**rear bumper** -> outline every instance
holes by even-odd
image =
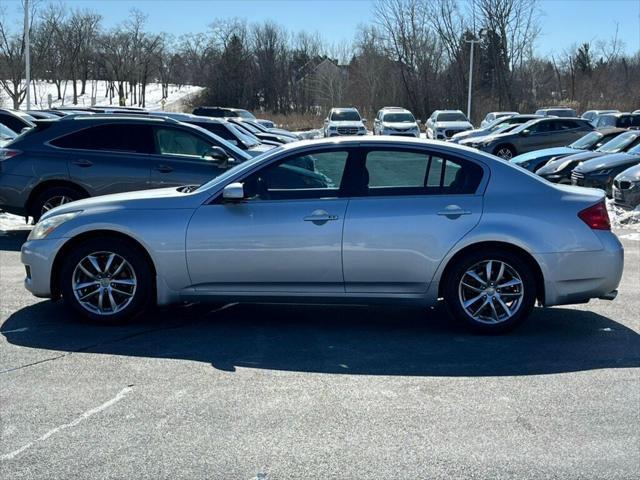
[[[0,210],[17,215],[26,215],[25,206],[28,198],[28,194],[31,190],[31,185],[35,182],[32,177],[2,173],[0,173]]]
[[[596,232],[603,245],[603,250],[584,252],[571,252],[536,254],[535,256],[542,269],[545,280],[545,295],[544,302],[545,306],[579,303],[584,303],[593,298],[613,299],[622,276],[624,261],[624,250],[622,245],[614,234],[606,231]]]

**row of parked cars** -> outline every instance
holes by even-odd
[[[256,119],[246,110],[212,107],[202,107],[189,114],[149,111],[136,108],[94,107],[25,112],[0,109],[0,130],[2,141],[0,152],[0,209],[37,220],[50,209],[83,198],[127,191],[172,186],[201,185],[234,165],[259,155],[280,145],[298,140],[297,134],[273,127],[268,121]]]

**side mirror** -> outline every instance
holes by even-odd
[[[225,150],[218,146],[212,146],[210,149],[205,152],[203,156],[209,157],[215,160],[227,160],[229,156]]]
[[[365,118],[363,118],[361,119],[363,124],[366,125],[367,123],[367,119]]]
[[[529,129],[526,129],[521,132],[522,137],[523,136],[529,136],[531,132]]]
[[[418,119],[416,119],[416,123],[419,125],[420,125],[422,124],[422,120]]]
[[[328,124],[329,123],[329,119],[327,118],[325,118],[324,121],[325,124]]]
[[[224,201],[236,202],[245,199],[243,184],[239,182],[231,183],[224,187],[222,196]]]

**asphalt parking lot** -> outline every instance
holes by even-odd
[[[61,304],[34,298],[22,287],[23,271],[18,252],[27,232],[0,232],[0,411],[2,430],[0,445],[0,477],[4,479],[71,478],[235,479],[318,478],[377,479],[414,478],[637,478],[640,462],[640,241],[625,238],[626,266],[619,297],[614,302],[594,301],[587,305],[538,309],[525,325],[508,336],[472,336],[453,323],[439,309],[429,312],[396,308],[232,305],[224,308],[189,306],[154,312],[130,327],[101,328],[77,323]]]

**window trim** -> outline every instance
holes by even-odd
[[[410,197],[422,198],[427,197],[468,196],[475,196],[482,195],[488,181],[489,170],[484,164],[469,159],[465,157],[452,155],[448,152],[444,153],[434,149],[413,148],[410,146],[396,146],[392,145],[386,146],[363,146],[360,147],[361,168],[366,165],[366,156],[371,151],[403,151],[413,153],[417,153],[428,156],[428,165],[424,175],[428,176],[431,164],[431,161],[434,156],[443,159],[443,166],[448,161],[460,164],[467,163],[471,163],[482,169],[482,176],[474,192],[472,193],[452,193],[442,192],[443,189],[448,187],[430,187],[426,186],[420,187],[406,187],[409,188],[437,188],[441,192],[435,193],[418,193],[394,194],[364,195],[352,191],[350,198],[359,199],[375,198],[377,199],[397,197],[405,198]],[[446,168],[442,168],[440,175],[440,184],[442,184]],[[388,187],[391,188],[403,188],[401,187]]]

